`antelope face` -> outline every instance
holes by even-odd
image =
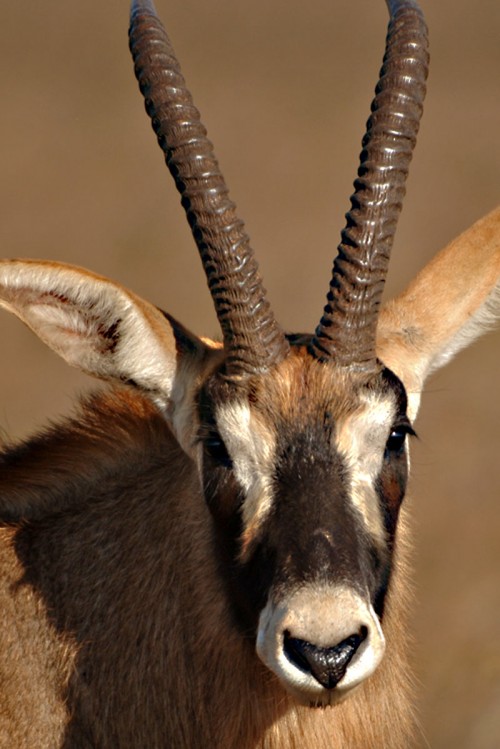
[[[254,628],[258,656],[300,702],[322,705],[337,701],[374,671],[383,656],[385,644],[380,622],[390,575],[393,546],[399,508],[405,491],[407,471],[406,436],[412,430],[406,415],[406,395],[401,382],[386,368],[368,377],[310,357],[304,345],[293,345],[289,357],[265,375],[253,378],[236,387],[215,374],[200,393],[202,477],[206,500],[213,516],[226,567],[227,580],[239,619],[246,628]]]
[[[198,415],[178,404],[186,400],[185,378],[176,373],[180,396],[171,416],[174,430],[186,450],[199,416],[198,455],[204,494],[215,521],[233,606],[245,627],[253,626],[260,658],[301,702],[323,705],[335,700],[372,673],[384,653],[380,620],[389,579],[395,528],[406,479],[405,435],[411,430],[406,414],[406,397],[400,381],[380,364],[375,351],[378,314],[390,252],[423,103],[428,60],[425,23],[415,0],[391,0],[386,52],[362,147],[361,158],[347,222],[333,267],[326,304],[314,335],[306,339],[286,337],[269,306],[247,235],[231,201],[206,132],[191,99],[170,41],[149,0],[133,0],[129,35],[136,75],[155,131],[178,190],[201,257],[223,336],[223,361],[198,392]],[[200,347],[186,346],[176,334],[176,369]],[[175,385],[165,402],[175,401]]]
[[[223,335],[224,364],[205,380],[198,397],[198,459],[205,498],[215,521],[218,553],[223,553],[230,601],[245,627],[254,627],[258,655],[299,701],[320,706],[334,701],[371,674],[383,657],[384,643],[380,622],[389,579],[396,522],[406,480],[405,436],[411,429],[406,413],[406,395],[400,381],[380,365],[376,353],[377,320],[391,246],[422,109],[428,61],[425,24],[415,0],[391,0],[386,52],[362,147],[360,164],[345,228],[334,264],[325,307],[313,337],[286,337],[271,311],[242,222],[238,220],[198,113],[193,106],[169,39],[148,1],[134,0],[129,34],[135,69],[152,123],[179,191],[205,270]],[[191,414],[181,435],[197,422]]]

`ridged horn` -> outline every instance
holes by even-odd
[[[177,188],[202,261],[223,335],[226,352],[225,374],[228,378],[237,380],[252,373],[265,370],[285,357],[288,351],[288,343],[271,310],[259,273],[257,264],[242,222],[237,216],[205,129],[187,88],[170,41],[151,0],[132,0],[129,37],[135,72],[154,129]]]
[[[414,0],[387,0],[390,15],[385,54],[364,138],[355,188],[335,261],[325,308],[311,344],[311,353],[318,359],[332,359],[341,365],[371,372],[378,368],[375,349],[377,319],[394,236],[405,192],[405,184],[422,113],[428,67],[427,29],[420,8]]]

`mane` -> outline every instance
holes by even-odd
[[[73,416],[53,423],[32,437],[15,444],[5,445],[0,453],[0,519],[7,524],[33,520],[89,502],[96,496],[96,491],[114,477],[120,476],[127,483],[143,464],[163,463],[167,470],[173,459],[189,461],[179,447],[166,422],[154,405],[130,388],[121,387],[91,394],[82,400]]]

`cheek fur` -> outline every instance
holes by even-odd
[[[235,525],[241,533],[241,523],[239,510],[243,500],[242,491],[237,482],[231,469],[218,466],[205,454],[203,460],[203,487],[205,500],[217,527],[221,530],[232,535]]]
[[[391,544],[393,543],[399,511],[402,502],[406,491],[408,472],[407,451],[403,451],[400,455],[391,457],[389,460],[384,460],[383,466],[377,484],[377,491],[384,520],[385,528]]]
[[[254,635],[257,627],[260,612],[266,603],[269,590],[275,574],[275,556],[267,543],[254,539],[243,562],[241,551],[243,528],[242,507],[243,493],[231,470],[218,467],[206,456],[204,462],[204,492],[206,501],[214,522],[214,551],[220,562],[220,568],[227,590],[235,623],[239,626],[242,632]]]

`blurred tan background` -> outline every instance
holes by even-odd
[[[127,1],[49,0],[35,3],[3,3],[0,31],[1,253],[5,256],[52,258],[82,265],[119,280],[170,312],[198,333],[216,334],[217,325],[193,243],[138,94],[127,47]],[[359,145],[383,51],[387,14],[382,0],[308,0],[255,0],[251,3],[216,0],[156,0],[158,8],[169,31],[236,202],[247,224],[275,311],[287,330],[312,330],[321,313],[331,265],[357,165]],[[414,621],[417,667],[421,684],[422,746],[434,749],[497,749],[500,745],[500,387],[500,334],[482,340],[429,383],[417,427],[421,439],[414,445],[412,491],[415,520],[416,603]],[[440,247],[499,202],[500,62],[500,5],[497,0],[447,0],[422,0],[431,33],[431,72],[425,113],[386,291],[398,291]],[[0,428],[6,435],[25,435],[54,415],[69,411],[75,395],[90,383],[64,365],[15,320],[0,315],[2,346]]]

